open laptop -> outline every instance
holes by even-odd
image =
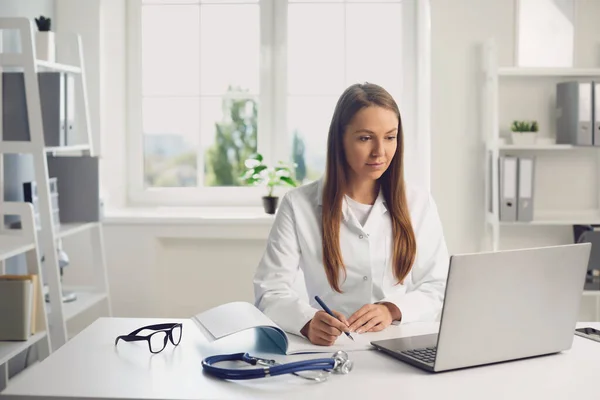
[[[378,349],[398,359],[428,371],[437,372],[513,360],[559,352],[570,348],[573,340],[591,248],[589,243],[451,256],[439,331],[435,334],[370,342]]]

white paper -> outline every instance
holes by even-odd
[[[200,322],[204,327],[216,339],[218,339],[246,329],[268,326],[278,328],[276,324],[253,305],[246,302],[232,302],[215,307],[195,316],[196,322]]]
[[[330,353],[340,350],[348,352],[374,349],[370,341],[412,336],[431,333],[437,330],[439,323],[424,323],[401,325],[392,325],[380,332],[370,332],[359,334],[355,332],[351,333],[355,340],[353,341],[344,334],[338,337],[335,344],[331,346],[324,346],[312,344],[307,338],[284,332],[276,324],[253,305],[245,302],[233,302],[216,307],[199,314],[192,318],[196,323],[209,342],[249,329],[269,327],[273,329],[269,336],[275,338],[278,331],[288,342],[286,354],[315,353]]]

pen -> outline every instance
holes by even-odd
[[[319,297],[320,296],[315,296],[315,299],[320,305],[324,310],[326,312],[333,317],[339,320],[339,318],[337,318],[329,308]],[[351,336],[349,332],[344,332],[350,339],[354,341],[353,337]]]

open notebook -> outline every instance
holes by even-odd
[[[330,353],[338,350],[351,351],[375,349],[369,342],[399,336],[399,331],[392,329],[398,327],[391,327],[381,332],[370,332],[361,334],[353,333],[354,342],[345,335],[339,336],[335,344],[331,346],[324,346],[314,345],[306,338],[285,332],[252,304],[245,302],[233,302],[218,306],[196,315],[192,319],[198,326],[206,338],[211,342],[248,329],[259,329],[286,355],[305,353]]]

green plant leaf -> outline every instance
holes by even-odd
[[[283,176],[284,177],[280,177],[280,180],[287,183],[289,185],[295,187],[297,186],[295,181],[292,178]]]
[[[538,122],[536,121],[532,121],[531,126],[531,131],[534,132],[538,132],[539,128],[538,126]]]
[[[253,169],[254,173],[256,174],[260,174],[260,173],[268,168],[266,165],[260,165],[254,168]]]

